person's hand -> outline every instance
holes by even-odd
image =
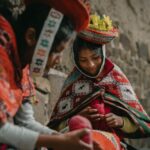
[[[119,116],[112,113],[109,113],[105,115],[104,119],[106,123],[109,127],[116,128],[124,127],[123,126],[124,122],[122,117]]]
[[[55,145],[54,150],[92,150],[93,147],[91,147],[93,146],[82,141],[83,136],[84,136],[90,132],[89,130],[85,129],[81,130],[77,130],[63,134],[59,136],[59,143]]]
[[[79,115],[80,115],[87,118],[88,119],[92,122],[99,121],[101,118],[101,116],[98,112],[98,110],[91,107],[87,107],[84,109],[80,112],[79,111]]]

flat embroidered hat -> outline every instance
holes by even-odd
[[[90,16],[90,21],[88,26],[89,27],[79,33],[78,36],[83,39],[90,42],[97,44],[104,44],[108,43],[113,39],[118,36],[118,30],[117,28],[113,26],[112,21],[109,16],[104,16],[106,15],[100,16],[99,16],[95,14]]]

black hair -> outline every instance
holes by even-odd
[[[13,28],[15,31],[16,29],[16,21],[14,17],[13,19],[12,13],[9,8],[7,4],[7,0],[5,3],[5,1],[1,1],[3,2],[0,2],[0,14],[2,14],[5,18],[6,19],[7,19]]]
[[[20,16],[19,15],[18,22],[18,26],[19,28],[17,32],[17,38],[19,49],[19,53],[21,61],[25,64],[24,65],[28,62],[26,62],[25,54],[28,53],[25,48],[26,47],[26,43],[24,37],[25,37],[25,33],[27,29],[27,28],[32,27],[36,30],[36,38],[38,41],[39,36],[43,26],[44,22],[47,17],[50,10],[50,7],[44,4],[39,4],[41,3],[35,4],[35,3],[28,6],[27,7],[24,13]],[[68,40],[70,36],[72,36],[74,29],[73,25],[69,18],[68,18],[65,16],[64,16],[61,23],[59,28],[56,34],[52,47],[52,49],[62,41]],[[30,51],[29,53],[31,53]]]
[[[74,57],[77,64],[79,56],[79,52],[80,52],[82,48],[87,48],[94,51],[95,50],[100,49],[101,48],[102,50],[102,45],[93,43],[87,41],[82,39],[83,38],[77,37],[76,38],[73,45],[73,49]]]
[[[103,67],[103,62],[105,62],[104,51],[102,50],[104,50],[102,45],[100,44],[96,44],[89,41],[87,41],[77,36],[74,42],[73,47],[74,61],[78,69],[85,75],[89,77],[93,77],[95,78],[100,72],[101,67]],[[84,49],[90,49],[88,50],[93,51],[101,57],[102,61],[102,62],[99,67],[96,73],[94,74],[96,75],[92,75],[81,67],[79,63],[79,55],[81,50],[83,50]]]

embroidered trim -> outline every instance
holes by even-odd
[[[56,10],[52,8],[50,11],[48,16],[45,22],[42,30],[38,41],[36,46],[34,54],[32,59],[31,68],[31,72],[33,76],[42,76],[44,72],[44,70],[46,66],[49,54],[55,37],[60,25],[63,18],[63,14]]]

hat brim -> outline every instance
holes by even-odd
[[[113,39],[118,36],[118,29],[114,28],[112,30],[108,31],[100,31],[93,29],[87,28],[87,29],[80,32],[78,36],[83,39],[89,42],[91,42],[97,44],[106,44],[108,43]]]
[[[109,149],[113,150],[117,150],[120,149],[120,140],[116,134],[110,132],[97,130],[92,130],[91,133],[92,133],[92,137],[93,141],[95,141],[97,144],[97,148],[96,148],[97,150],[106,149],[108,148],[108,144],[109,145]]]
[[[45,3],[56,9],[61,12],[65,15],[69,17],[72,21],[74,25],[76,31],[78,31],[78,32],[85,29],[88,25],[89,21],[89,12],[87,2],[86,4],[81,0],[38,0],[38,2]],[[34,0],[30,0],[30,3],[29,0],[25,0],[26,4],[32,3],[33,2],[37,2]]]

